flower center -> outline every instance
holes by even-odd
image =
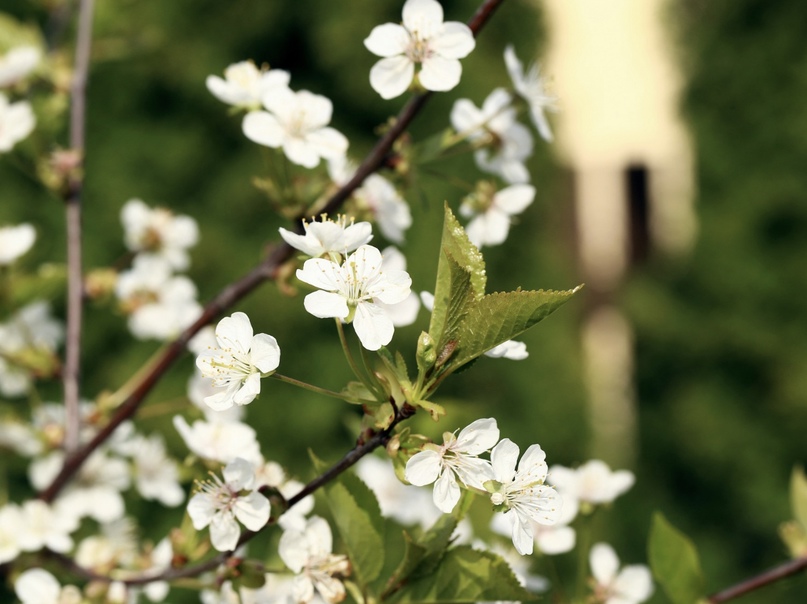
[[[406,52],[406,56],[414,62],[421,63],[433,55],[433,51],[430,47],[427,39],[422,39],[416,30],[415,32],[410,32],[411,40]]]

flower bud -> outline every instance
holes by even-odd
[[[416,359],[419,372],[425,373],[434,366],[437,356],[435,343],[432,337],[427,332],[422,332],[418,339]]]

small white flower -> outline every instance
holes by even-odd
[[[5,266],[10,264],[23,255],[32,247],[36,237],[36,233],[32,225],[26,223],[15,226],[0,227],[0,266]]]
[[[328,126],[332,115],[332,102],[327,98],[305,90],[294,92],[286,88],[279,88],[264,95],[261,100],[266,111],[252,111],[245,116],[242,125],[243,133],[253,142],[273,148],[281,148],[289,161],[307,168],[315,168],[319,163],[321,158],[332,159],[345,154],[348,147],[348,141],[343,134]]]
[[[498,441],[500,433],[494,418],[478,419],[462,430],[457,436],[448,432],[443,434],[444,443],[440,446],[432,445],[412,456],[407,463],[405,473],[406,480],[415,486],[423,486],[434,483],[433,500],[436,506],[445,513],[450,513],[456,505],[461,495],[457,479],[468,487],[484,490],[484,483],[495,478],[489,461],[477,458],[480,454],[490,449]]]
[[[0,92],[0,153],[9,151],[19,142],[25,139],[33,130],[36,124],[36,119],[31,106],[29,102],[25,101],[10,103],[5,95]]]
[[[41,51],[37,48],[33,46],[20,46],[11,49],[0,57],[0,88],[10,87],[24,78],[36,68],[41,58]]]
[[[193,247],[198,242],[198,226],[194,219],[185,215],[177,215],[165,208],[150,208],[141,199],[130,199],[121,209],[121,219],[124,229],[126,247],[135,253],[160,256],[175,270],[186,270],[189,265],[188,248]]]
[[[479,110],[469,99],[459,99],[453,106],[450,117],[453,128],[482,147],[475,152],[475,160],[480,169],[500,176],[510,184],[529,182],[529,174],[524,163],[531,155],[533,150],[533,140],[529,130],[515,120],[516,112],[512,105],[512,99],[509,93],[503,89],[497,88],[490,93]]]
[[[173,420],[174,425],[187,446],[194,454],[204,459],[215,461],[222,463],[228,463],[239,457],[246,459],[251,462],[258,463],[261,458],[259,445],[257,441],[255,430],[249,426],[238,421],[211,421],[196,420],[191,427],[183,416],[175,416]]]
[[[507,187],[491,194],[489,187],[483,186],[478,188],[477,192],[467,197],[460,207],[460,214],[467,218],[473,217],[466,227],[466,232],[470,241],[478,247],[502,244],[506,239],[509,232],[512,216],[520,214],[533,202],[536,191],[533,186],[525,184],[519,184]]]
[[[629,489],[635,483],[635,478],[632,472],[625,470],[614,472],[601,460],[590,460],[576,469],[572,469],[561,466],[554,466],[550,469],[548,481],[557,488],[564,497],[572,497],[583,503],[594,505],[609,503]]]
[[[117,282],[115,291],[124,312],[129,314],[128,327],[132,334],[139,339],[150,339],[167,340],[173,338],[190,325],[201,315],[202,309],[196,299],[197,293],[196,287],[190,279],[182,275],[172,275],[171,267],[163,257],[152,255],[137,255],[131,269],[120,274]]]
[[[277,88],[287,88],[290,80],[290,74],[286,71],[274,69],[272,70],[258,69],[253,61],[242,61],[228,66],[225,70],[223,79],[214,75],[207,76],[206,85],[209,91],[222,102],[241,108],[254,109],[259,109],[262,97],[267,93]]]
[[[596,601],[603,604],[638,604],[649,599],[654,590],[650,571],[645,565],[630,565],[619,571],[619,559],[611,546],[605,543],[597,543],[592,547],[589,558],[592,573],[597,583],[594,589]]]
[[[278,552],[285,565],[296,574],[293,585],[293,594],[295,602],[306,603],[313,601],[316,591],[327,602],[332,604],[343,601],[346,595],[344,584],[333,575],[347,575],[350,570],[350,564],[345,556],[332,554],[332,533],[328,524],[322,517],[311,517],[301,530],[291,529],[284,531],[279,543]]]
[[[557,98],[547,93],[544,82],[537,64],[531,65],[528,70],[524,70],[521,62],[517,57],[512,46],[508,45],[504,52],[505,63],[516,93],[527,102],[532,120],[541,137],[549,142],[554,139],[544,110],[557,111]]]
[[[127,443],[127,448],[131,455],[134,465],[134,474],[135,486],[144,499],[151,500],[156,500],[169,507],[178,506],[185,499],[185,494],[178,481],[179,477],[179,470],[175,461],[167,456],[163,439],[158,433],[149,437],[137,436]]]
[[[473,34],[466,24],[455,22],[445,22],[442,6],[435,0],[407,0],[403,8],[403,25],[389,23],[375,27],[364,41],[366,48],[376,55],[384,57],[373,66],[370,73],[370,85],[385,99],[391,99],[404,93],[410,85],[415,74],[415,64],[422,65],[417,77],[424,89],[435,91],[449,91],[459,83],[462,69],[459,59],[466,57],[476,47]]]
[[[394,331],[394,323],[387,312],[376,303],[397,304],[406,299],[410,293],[411,279],[405,271],[382,271],[382,256],[379,250],[368,245],[360,247],[340,265],[330,260],[317,258],[307,260],[302,269],[297,270],[298,279],[322,290],[307,295],[303,304],[309,313],[320,318],[338,318],[352,323],[363,346],[369,350],[377,350],[391,341]]]
[[[376,304],[387,311],[395,327],[402,327],[410,325],[415,322],[421,305],[419,296],[414,291],[410,291],[409,295],[400,303],[389,305],[379,302]],[[385,272],[394,271],[405,271],[407,266],[407,262],[405,257],[402,252],[393,246],[389,246],[382,251],[382,268]]]
[[[29,500],[24,502],[19,511],[20,524],[18,526],[17,542],[21,550],[31,552],[37,551],[46,547],[56,552],[65,553],[73,547],[73,541],[69,534],[78,529],[78,522],[63,506],[53,507],[41,500]]]
[[[21,549],[18,538],[18,534],[22,521],[22,516],[18,507],[13,504],[6,504],[0,510],[0,565],[15,559],[19,554]]]
[[[18,576],[14,584],[15,592],[22,604],[79,604],[84,601],[78,588],[69,585],[62,587],[54,576],[49,572],[40,568],[32,568],[24,571]]]
[[[519,447],[509,439],[502,439],[491,452],[491,462],[497,484],[491,495],[491,502],[502,510],[511,523],[513,544],[518,552],[523,555],[529,555],[533,553],[534,535],[533,523],[549,525],[555,524],[560,516],[562,503],[560,496],[550,487],[544,484],[547,474],[544,452],[538,444],[529,447],[519,461]]]
[[[220,320],[215,331],[218,347],[203,352],[195,359],[203,377],[212,378],[214,387],[225,390],[205,399],[205,403],[215,410],[224,410],[234,405],[245,405],[253,401],[260,392],[260,379],[273,372],[278,367],[280,360],[280,349],[275,338],[263,333],[253,335],[253,329],[247,315],[242,312],[237,312]]]
[[[354,222],[346,216],[340,215],[334,219],[330,219],[323,215],[320,221],[303,222],[304,232],[303,236],[283,228],[279,228],[280,235],[287,243],[296,249],[313,258],[325,256],[346,254],[369,242],[372,238],[372,225],[368,222]]]
[[[187,510],[195,529],[200,530],[209,525],[212,546],[219,551],[233,551],[237,545],[241,531],[236,519],[251,531],[258,531],[267,523],[270,515],[270,504],[268,499],[252,489],[254,481],[254,468],[251,463],[241,458],[236,458],[223,469],[224,480],[213,474],[213,481],[207,481],[200,484],[201,490],[190,499]]]
[[[525,343],[513,340],[507,340],[484,353],[484,355],[493,358],[504,358],[512,360],[525,360],[529,355],[527,351]]]

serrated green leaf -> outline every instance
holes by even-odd
[[[461,305],[457,300],[469,298],[480,298],[484,295],[486,280],[484,260],[478,249],[470,243],[465,232],[446,203],[444,222],[434,295],[435,299],[429,330],[431,337],[442,347],[448,339],[443,337],[446,330],[446,321]]]
[[[495,346],[516,337],[543,319],[563,305],[574,294],[575,290],[557,291],[519,291],[490,294],[472,304],[462,322],[454,333],[458,345],[451,361],[452,365],[461,366],[478,357]]]
[[[704,594],[704,582],[696,549],[691,540],[669,523],[661,513],[655,512],[648,545],[648,557],[654,575],[665,591],[670,600],[675,604],[691,604],[698,601]]]
[[[794,467],[791,477],[790,486],[790,498],[793,517],[807,530],[807,478],[802,467]]]
[[[458,522],[457,518],[452,515],[445,514],[440,516],[431,528],[422,535],[417,543],[425,549],[424,556],[419,566],[413,569],[412,577],[422,576],[426,574],[430,574],[444,556],[451,542],[451,538],[456,530]]]
[[[468,546],[461,546],[448,551],[433,572],[407,583],[389,601],[398,604],[421,602],[451,602],[458,603],[484,601],[534,601],[538,597],[530,593],[521,586],[506,561],[491,552],[477,551]]]
[[[354,578],[363,588],[378,577],[384,565],[385,554],[383,537],[385,530],[385,523],[381,515],[378,502],[371,490],[357,477],[349,472],[340,476],[339,480],[326,488],[327,499],[336,527],[345,546],[352,565]]]

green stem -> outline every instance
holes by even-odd
[[[338,392],[323,388],[277,373],[273,373],[270,377],[274,378],[280,381],[320,394],[357,404],[368,403],[375,402],[348,397]]]
[[[339,337],[346,359],[354,374],[370,392],[376,396],[378,396],[378,392],[377,388],[359,368],[354,359],[349,347],[341,320],[339,318],[335,318],[335,320]]]
[[[581,522],[577,530],[578,566],[577,572],[576,591],[577,601],[583,602],[588,576],[588,555],[591,543],[591,524],[589,515],[582,515]]]

